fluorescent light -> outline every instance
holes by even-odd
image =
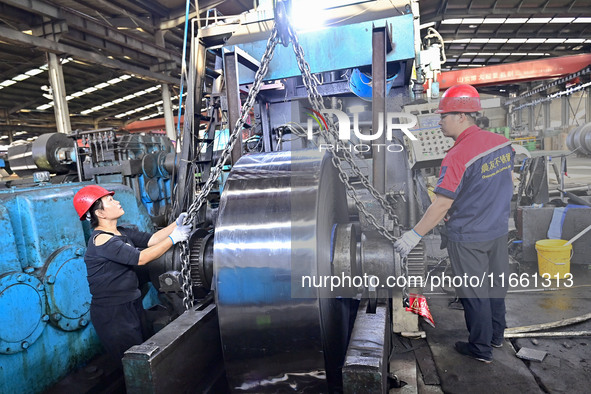
[[[103,108],[103,106],[101,105],[93,107],[90,109],[94,112],[95,111],[97,111]]]
[[[115,79],[112,79],[106,82],[109,84],[114,85],[112,84],[116,84],[123,81],[121,80],[123,79],[118,78],[113,78]]]
[[[126,101],[124,99],[120,98],[116,99],[112,101],[115,105],[116,104]]]
[[[487,18],[481,23],[488,24],[502,24],[505,22],[506,18]]]
[[[551,19],[552,18],[530,18],[527,23],[534,24],[544,24],[548,23]]]
[[[446,41],[449,43],[470,43],[470,39],[454,39],[456,40]]]
[[[1,81],[0,85],[6,87],[10,86],[17,83],[15,82],[17,81],[11,80],[6,80],[2,82]]]
[[[507,41],[507,39],[503,38],[490,38],[489,41],[489,43],[506,43]]]
[[[85,110],[80,112],[82,115],[86,115],[91,113],[93,112],[90,108],[89,110]]]
[[[132,77],[133,76],[129,75],[125,74],[127,75],[123,75],[119,77],[120,79],[125,80],[126,80]]]
[[[31,77],[30,76],[25,74],[21,74],[11,78],[15,81],[22,81],[27,79]]]
[[[546,43],[562,43],[566,40],[563,38],[548,38],[547,40],[546,38]]]
[[[507,24],[522,24],[527,22],[528,20],[528,18],[506,18],[508,19],[504,22]]]
[[[510,38],[512,39],[508,39],[508,43],[524,43],[528,40],[524,38]]]
[[[95,85],[95,88],[100,89],[106,88],[107,87],[111,85],[107,83],[102,82],[104,83],[102,83]]]
[[[585,41],[585,39],[575,38],[568,38],[570,39],[566,39],[566,43],[584,43]]]
[[[441,24],[460,24],[462,23],[462,19],[461,18],[459,19],[447,19],[442,21]]]
[[[24,73],[30,76],[34,76],[44,72],[45,71],[38,68],[34,69],[33,69],[26,72]]]
[[[527,53],[511,53],[511,56],[527,56]]]
[[[462,24],[482,24],[484,20],[483,18],[464,18],[462,22]]]
[[[51,104],[45,104],[37,107],[36,109],[39,110],[45,110],[50,108],[53,107],[53,103],[49,103]]]
[[[97,89],[94,87],[90,87],[83,90],[83,92],[87,93],[91,93],[98,90],[99,89]]]
[[[470,43],[488,43],[489,41],[489,39],[487,38],[472,38],[471,40],[470,38]]]
[[[571,23],[574,19],[573,17],[555,17],[548,23]]]
[[[142,91],[141,91],[134,93],[134,96],[138,97],[140,96],[148,93],[148,92],[144,90]]]
[[[129,100],[133,99],[137,96],[132,95],[128,95],[122,98],[122,99],[126,101]]]
[[[571,23],[591,23],[591,17],[578,17]]]
[[[109,107],[113,105],[115,105],[115,103],[113,102],[109,102],[102,104],[103,109],[104,108]]]
[[[528,38],[527,41],[527,43],[543,43],[547,40],[543,38]]]
[[[71,95],[74,97],[78,97],[82,96],[86,94],[86,92],[80,91],[76,92]]]

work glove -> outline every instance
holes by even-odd
[[[178,227],[182,226],[185,219],[188,215],[187,212],[182,212],[177,218],[175,222],[177,226]]]
[[[179,242],[182,242],[187,240],[191,231],[191,226],[189,225],[182,225],[178,226],[173,230],[169,236],[173,243],[173,245]]]
[[[394,243],[394,247],[399,254],[402,258],[406,257],[415,246],[419,243],[422,238],[422,236],[417,233],[414,229],[410,229],[412,230],[406,232]]]

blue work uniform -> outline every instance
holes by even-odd
[[[502,343],[505,326],[505,304],[504,299],[507,289],[508,259],[507,236],[513,190],[512,174],[514,153],[509,140],[502,136],[481,129],[474,125],[462,132],[444,158],[441,165],[440,176],[434,192],[454,200],[446,218],[446,227],[448,235],[448,251],[454,274],[465,279],[457,290],[464,308],[466,324],[469,332],[469,348],[475,355],[487,358],[493,357],[491,343]]]
[[[84,258],[87,269],[87,277],[92,297],[90,312],[93,325],[104,348],[116,361],[120,365],[124,352],[132,346],[143,343],[147,338],[148,334],[145,325],[145,312],[142,305],[138,278],[134,268],[138,265],[140,252],[140,248],[146,248],[152,235],[148,233],[125,227],[116,228],[122,235],[117,235],[99,230],[93,231],[89,240],[87,250]],[[108,241],[101,245],[95,245],[95,238],[101,234],[108,234],[113,236]]]

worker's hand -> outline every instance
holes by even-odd
[[[182,226],[177,226],[171,233],[169,236],[173,243],[173,245],[179,242],[182,242],[187,240],[190,234],[191,230],[191,226],[189,225],[180,225]]]
[[[175,222],[178,228],[179,227],[184,224],[183,223],[185,219],[188,215],[187,212],[182,212],[177,218]]]
[[[394,244],[395,249],[403,258],[407,256],[414,247],[419,243],[422,238],[422,236],[417,233],[414,229],[412,229],[404,233],[401,238],[398,239]]]

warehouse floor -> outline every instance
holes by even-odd
[[[502,348],[493,350],[494,361],[489,365],[458,354],[454,349],[455,341],[467,341],[468,334],[462,310],[458,309],[452,295],[440,293],[427,296],[436,327],[423,323],[420,328],[426,332],[426,339],[395,338],[392,359],[402,358],[412,363],[412,353],[417,363],[417,381],[397,389],[391,389],[389,393],[474,393],[588,393],[591,380],[591,319],[575,324],[536,332],[564,333],[569,331],[574,334],[546,337],[530,332],[531,337],[506,339]],[[528,287],[512,286],[506,299],[508,328],[528,326],[556,322],[568,319],[591,316],[591,255],[588,264],[571,265],[573,284],[563,281],[543,282],[541,277],[537,276],[537,287],[535,281],[538,270],[537,262],[519,262],[511,266],[512,271],[529,279]],[[591,184],[591,158],[568,156],[568,176],[565,180],[565,187],[578,187]],[[532,355],[531,350],[545,352],[542,361],[526,360],[517,357],[517,352],[522,349]],[[549,176],[549,190],[556,188],[557,184],[555,177]],[[550,154],[556,157],[564,152],[536,152],[536,155]],[[576,332],[587,334],[579,336]]]
[[[587,337],[537,337],[513,339],[506,339],[503,347],[493,351],[494,361],[489,365],[458,354],[454,349],[454,343],[459,340],[466,341],[468,334],[464,324],[463,311],[449,306],[454,297],[435,295],[429,297],[429,306],[437,327],[421,324],[426,333],[426,340],[406,340],[403,346],[419,349],[426,342],[434,363],[424,361],[425,351],[414,351],[418,361],[418,393],[470,393],[476,390],[485,393],[491,392],[514,393],[580,393],[589,392],[588,384],[591,380],[591,337],[591,320],[565,327],[553,329],[545,332],[587,331]],[[559,321],[588,314],[591,310],[591,271],[585,264],[571,267],[574,278],[573,287],[556,290],[552,287],[544,288],[513,288],[506,298],[508,327],[519,327]],[[528,361],[518,358],[516,354],[521,347],[547,352],[542,361]],[[521,272],[528,274],[530,278],[536,273],[538,267],[533,264],[521,265]],[[414,392],[413,386],[393,389],[389,393]]]

